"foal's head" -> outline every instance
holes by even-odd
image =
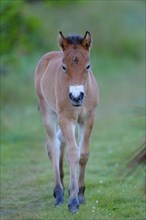
[[[59,44],[63,51],[62,68],[63,74],[67,74],[68,78],[69,88],[69,98],[73,106],[81,106],[84,100],[84,96],[85,86],[87,79],[88,73],[90,70],[89,51],[91,43],[91,36],[89,32],[86,32],[84,37],[83,37],[79,35],[71,35],[67,37],[62,36],[64,35],[60,31],[59,38]]]

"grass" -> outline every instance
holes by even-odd
[[[69,213],[67,208],[68,196],[69,171],[67,161],[65,161],[65,201],[64,205],[58,208],[54,208],[54,199],[52,194],[54,185],[54,179],[51,164],[48,160],[45,154],[45,133],[39,111],[37,109],[37,102],[34,90],[33,75],[34,70],[42,51],[21,56],[15,53],[14,56],[19,58],[15,65],[9,66],[9,72],[1,75],[1,191],[1,210],[0,212],[2,220],[48,220],[94,220],[98,219],[109,220],[141,220],[145,219],[145,201],[144,182],[145,176],[144,167],[140,166],[131,175],[127,170],[126,166],[135,151],[144,141],[144,135],[145,125],[144,120],[145,68],[143,56],[144,40],[143,27],[144,1],[122,1],[106,5],[107,1],[93,1],[89,8],[82,0],[79,4],[55,7],[48,7],[37,4],[24,8],[23,13],[35,15],[41,20],[44,31],[42,35],[48,43],[49,48],[56,49],[55,42],[56,33],[60,30],[64,30],[68,34],[71,29],[76,32],[83,33],[86,27],[90,27],[93,34],[94,43],[91,55],[92,66],[99,85],[100,93],[100,104],[97,110],[97,115],[90,143],[90,158],[87,165],[86,174],[86,204],[80,207],[79,213],[73,215]],[[119,47],[120,51],[114,55]],[[107,46],[109,51],[104,51]],[[125,45],[131,45],[127,49]],[[124,55],[121,51],[123,47]],[[113,49],[114,52],[108,53]],[[112,25],[112,31],[109,30]],[[113,39],[113,31],[115,35]],[[47,47],[44,54],[48,49]]]

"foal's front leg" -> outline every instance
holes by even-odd
[[[54,173],[55,185],[54,189],[55,205],[59,205],[63,203],[64,199],[63,200],[64,195],[62,182],[61,182],[59,165],[60,151],[60,142],[57,136],[56,131],[56,114],[51,110],[49,108],[43,99],[41,99],[39,105],[40,103],[40,109],[42,113],[44,126],[45,126],[48,138],[48,140],[46,146],[48,155],[52,163],[52,165]]]
[[[76,142],[75,135],[75,125],[76,124],[70,123],[66,120],[64,120],[60,119],[59,121],[60,127],[62,131],[64,137],[67,144],[68,162],[69,160],[70,175],[69,194],[70,194],[69,198],[68,207],[70,212],[77,212],[79,207],[78,194],[78,187],[77,170],[79,162],[79,149]]]
[[[85,170],[89,155],[89,140],[91,133],[95,116],[95,112],[91,112],[86,119],[85,122],[78,125],[78,129],[79,143],[80,152],[79,169],[79,191],[78,195],[79,203],[81,204],[85,203],[84,195],[85,189],[85,184],[84,180],[85,174]]]

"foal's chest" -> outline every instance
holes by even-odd
[[[79,123],[83,123],[85,121],[88,114],[88,112],[86,108],[81,108],[79,112],[77,122]]]

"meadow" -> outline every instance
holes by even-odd
[[[30,53],[21,52],[21,48],[11,53],[15,62],[8,63],[8,72],[1,74],[1,210],[0,212],[2,220],[7,220],[11,219],[20,220],[89,220],[103,219],[110,220],[145,220],[145,167],[140,165],[134,170],[127,169],[127,164],[139,147],[143,144],[145,136],[145,124],[144,120],[145,102],[145,69],[144,38],[144,1],[118,1],[120,2],[110,1],[111,5],[106,5],[107,1],[92,1],[90,5],[88,1],[81,1],[77,3],[66,5],[54,6],[39,3],[35,4],[26,4],[23,12],[27,17],[31,14],[38,17],[42,25],[42,36],[48,44],[48,48],[40,47]],[[51,49],[58,50],[56,37],[61,27],[67,34],[73,31],[82,34],[90,27],[93,38],[93,47],[91,51],[91,65],[99,86],[100,92],[100,103],[97,109],[96,118],[92,135],[90,142],[90,157],[87,165],[86,174],[86,204],[81,206],[78,213],[73,215],[69,213],[67,208],[68,196],[69,170],[67,161],[65,159],[65,200],[64,205],[55,208],[53,195],[54,179],[51,164],[46,155],[45,146],[46,135],[43,127],[40,113],[37,107],[37,101],[35,93],[33,80],[35,67],[41,55]],[[96,24],[98,28],[99,33],[96,30]],[[113,32],[115,35],[113,39]]]

